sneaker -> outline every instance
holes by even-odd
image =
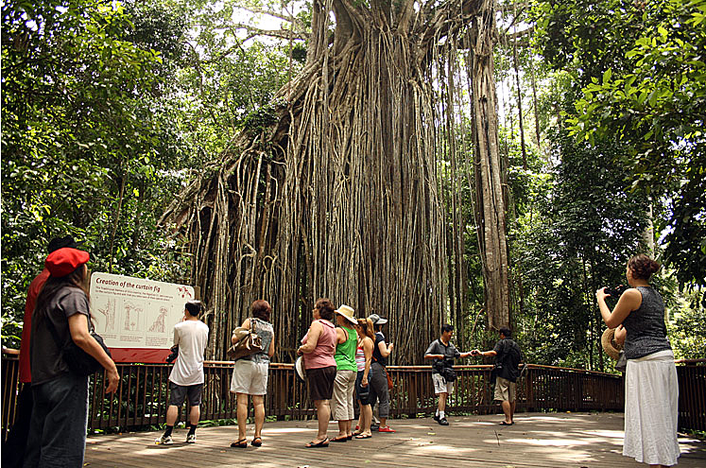
[[[378,428],[378,432],[389,433],[395,433],[396,431],[389,427],[389,425],[387,426],[381,426]]]
[[[449,425],[449,423],[445,417],[437,420],[440,425],[447,426]]]
[[[186,443],[195,443],[196,441],[196,435],[194,434],[188,434],[186,439]]]
[[[162,435],[162,436],[156,439],[155,442],[158,445],[171,445],[173,444],[173,440],[171,435],[167,436]]]

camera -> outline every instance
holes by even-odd
[[[177,359],[179,351],[179,347],[180,346],[176,345],[170,348],[171,352],[166,358],[166,362],[168,363],[172,363],[173,361]]]
[[[604,288],[604,292],[612,297],[617,298],[619,298],[626,289],[627,291],[628,287],[622,284],[618,286],[613,288],[609,287]]]

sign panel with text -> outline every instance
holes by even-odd
[[[104,273],[93,273],[91,277],[90,290],[91,313],[96,330],[104,339],[116,362],[164,362],[173,341],[173,326],[182,319],[186,302],[194,298],[194,287]]]

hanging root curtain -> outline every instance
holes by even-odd
[[[465,267],[462,256],[450,264],[447,256],[459,256],[458,249],[446,252],[447,206],[453,205],[450,191],[440,185],[440,160],[461,152],[465,144],[449,145],[446,127],[462,125],[460,112],[446,109],[458,91],[439,85],[440,69],[448,65],[457,37],[463,37],[469,59],[480,50],[492,63],[492,49],[486,47],[493,33],[492,1],[478,0],[418,3],[370,1],[370,5],[344,0],[315,1],[306,65],[299,75],[279,91],[275,112],[263,111],[220,158],[210,166],[174,201],[165,213],[162,220],[187,236],[193,259],[193,284],[199,286],[207,309],[206,320],[211,329],[210,358],[223,358],[230,331],[248,316],[250,302],[261,297],[272,303],[279,361],[289,361],[311,320],[311,309],[317,297],[329,297],[336,305],[351,304],[360,318],[375,312],[390,319],[387,335],[395,342],[394,362],[400,364],[419,363],[429,341],[437,336],[439,325],[463,311],[465,298],[456,296],[453,311],[449,306],[449,274],[459,276]],[[460,73],[454,58],[451,74]],[[456,287],[453,294],[463,296],[463,287]],[[478,29],[479,17],[487,27]]]

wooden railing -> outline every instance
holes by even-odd
[[[91,379],[89,407],[89,430],[133,430],[146,429],[164,423],[168,398],[168,377],[172,366],[164,364],[119,364],[118,368],[122,383],[116,395],[105,395],[103,375],[98,375]],[[574,369],[529,364],[518,383],[518,411],[623,411],[623,378],[618,375]],[[395,384],[391,394],[391,418],[414,417],[434,412],[436,405],[430,366],[390,366],[389,371]],[[302,419],[313,416],[314,412],[306,384],[296,378],[291,364],[272,363],[270,369],[267,396],[265,400],[266,414],[281,419]],[[499,411],[497,403],[493,401],[493,389],[490,380],[491,365],[455,366],[458,378],[455,390],[448,403],[450,412],[485,414]],[[680,396],[679,423],[681,428],[706,430],[706,366],[694,364],[677,365],[680,384]],[[233,362],[211,362],[205,365],[205,384],[201,414],[201,420],[232,419],[236,417],[235,396],[230,393]],[[8,428],[14,420],[18,389],[18,360],[13,358],[2,358],[2,436],[4,440]]]

